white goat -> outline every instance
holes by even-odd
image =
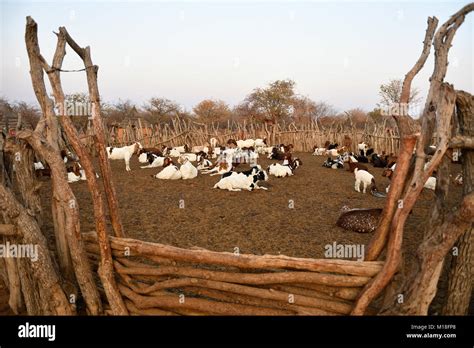
[[[156,178],[166,180],[176,180],[181,179],[182,175],[181,172],[178,167],[174,165],[171,161],[167,161],[169,164],[161,171],[157,174],[155,176]]]
[[[147,163],[148,161],[148,153],[144,152],[145,153],[140,154],[138,157],[139,162],[142,163]]]
[[[222,152],[221,156],[225,157],[219,161],[212,169],[204,170],[201,172],[204,174],[210,174],[210,176],[218,175],[222,175],[223,174],[231,171],[233,166],[232,164],[236,151],[235,149],[227,149]]]
[[[208,169],[213,165],[211,161],[203,158],[198,164],[197,169],[199,170],[203,170]]]
[[[274,163],[269,166],[268,169],[270,175],[274,175],[275,177],[279,177],[292,176],[293,174],[292,170],[291,169],[288,165],[282,165],[278,163]]]
[[[360,185],[362,182],[363,186],[363,193],[365,194],[366,192],[366,188],[371,185],[375,183],[374,176],[372,175],[368,172],[364,170],[360,170],[356,167],[354,171],[355,177],[355,191],[360,192]]]
[[[184,154],[183,154],[179,157],[186,157],[189,161],[194,162],[199,161],[201,159],[201,155],[199,153],[199,155],[195,153],[186,153]]]
[[[339,155],[338,150],[336,149],[330,149],[332,150],[327,150],[327,155],[331,157],[338,157]]]
[[[171,148],[173,149],[169,150],[168,156],[177,158],[178,157],[181,155],[181,152],[175,148]]]
[[[316,148],[318,147],[314,148],[314,150],[313,155],[316,156],[321,156],[325,154],[326,154],[326,148]]]
[[[127,172],[131,170],[129,165],[130,159],[134,153],[138,153],[142,146],[139,142],[135,142],[134,144],[128,146],[116,148],[114,147],[107,147],[106,150],[109,159],[114,160],[119,160],[123,159],[125,162]]]
[[[296,158],[290,163],[286,158],[283,163],[283,164],[276,163],[272,164],[268,167],[269,174],[278,177],[292,176],[297,167],[301,164],[301,161],[297,158]]]
[[[243,148],[245,147],[247,148],[256,146],[255,145],[255,140],[253,139],[248,139],[246,140],[237,140],[237,145],[239,148]]]
[[[359,143],[358,146],[359,153],[361,153],[362,150],[363,156],[366,156],[366,153],[369,147],[367,143],[366,145],[365,142],[361,142],[363,143]]]
[[[209,143],[212,148],[213,148],[217,147],[218,141],[217,139],[213,137],[213,138],[210,139]]]
[[[192,179],[198,176],[198,171],[196,167],[191,163],[187,157],[183,156],[181,156],[179,160],[179,164],[180,162],[181,164],[180,170],[182,179],[186,180],[187,179]]]
[[[205,152],[207,155],[209,152],[209,147],[205,145],[203,146],[193,146],[191,151],[192,153]]]
[[[424,188],[435,190],[436,188],[436,184],[437,182],[436,177],[430,176],[427,180],[424,185]],[[394,171],[396,167],[396,163],[388,170]],[[390,185],[388,185],[386,189],[387,194],[388,193],[390,188]],[[429,162],[425,164],[425,170],[429,164]]]
[[[270,147],[264,147],[263,149],[263,153],[266,154],[271,154],[273,150],[274,147],[272,146],[268,146]]]
[[[40,170],[45,169],[45,168],[42,162],[34,162],[34,169],[36,170]]]
[[[435,190],[436,188],[436,177],[432,177],[432,176],[428,178],[424,185],[424,188],[429,188],[427,189]]]
[[[144,169],[149,168],[163,167],[164,163],[166,157],[161,157],[154,154],[150,154],[149,153],[147,162],[150,163],[146,166],[141,166],[140,168]],[[151,164],[150,162],[151,160]]]
[[[266,138],[262,139],[255,139],[255,148],[262,148],[266,146],[267,145],[266,142]]]
[[[186,144],[182,146],[174,147],[172,148],[171,151],[174,150],[178,151],[180,153],[184,153],[189,151],[189,149],[187,145]]]
[[[242,189],[246,190],[251,191],[255,189],[261,189],[268,190],[264,187],[258,186],[258,181],[263,180],[263,181],[268,180],[268,176],[265,171],[262,170],[257,167],[253,167],[251,170],[244,172],[239,173],[235,172],[225,174],[213,187],[216,188],[232,191],[241,191]]]

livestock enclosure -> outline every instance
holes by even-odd
[[[351,151],[357,152],[357,144],[364,141],[370,144],[376,152],[397,153],[399,146],[399,136],[397,130],[387,125],[387,118],[380,125],[373,122],[367,122],[363,130],[346,126],[340,122],[325,128],[320,126],[316,120],[307,125],[283,124],[268,125],[264,123],[251,122],[247,123],[229,122],[224,129],[217,124],[200,124],[196,122],[184,120],[178,117],[173,120],[172,124],[158,124],[154,125],[146,124],[141,120],[131,121],[109,127],[107,139],[110,146],[124,146],[139,140],[146,148],[163,144],[171,146],[179,146],[186,143],[190,146],[200,145],[208,143],[210,138],[216,138],[219,144],[225,144],[229,138],[240,139],[267,139],[267,144],[293,144],[295,151],[302,152],[312,151],[314,146],[323,146],[327,139],[346,147]],[[88,147],[93,150],[93,144],[90,139],[90,132],[87,128],[82,136]]]
[[[429,16],[420,57],[404,77],[396,105],[409,104],[412,82],[432,53],[435,62],[423,111],[417,120],[408,115],[383,115],[377,120],[368,118],[363,126],[355,126],[349,117],[324,125],[318,117],[305,122],[287,121],[272,114],[262,121],[241,119],[224,122],[202,122],[196,117],[171,117],[168,122],[152,124],[139,117],[114,123],[106,119],[99,90],[98,66],[93,63],[92,48],[76,41],[64,26],[55,31],[56,45],[52,61],[40,52],[37,23],[31,16],[26,17],[25,38],[31,81],[42,114],[34,128],[23,126],[20,114],[15,129],[6,129],[1,138],[0,241],[5,245],[28,245],[36,247],[36,258],[0,257],[0,314],[45,316],[58,315],[120,316],[237,315],[268,316],[472,315],[472,233],[474,217],[474,96],[446,82],[448,56],[455,34],[474,7],[470,2],[438,27],[438,18]],[[67,115],[62,77],[69,72],[85,73],[91,110],[82,128]],[[68,51],[81,61],[84,69],[69,70],[62,64]],[[258,161],[236,161],[236,154],[255,155]],[[197,174],[187,179],[181,171],[191,167]],[[179,178],[155,176],[167,171],[179,174]],[[279,167],[286,175],[277,175],[270,169]],[[338,222],[347,216],[350,223],[343,226]],[[363,233],[354,226],[363,224],[366,228]],[[322,148],[324,155],[314,152],[314,147]],[[192,154],[188,147],[201,146]],[[257,145],[264,138],[267,146]]]

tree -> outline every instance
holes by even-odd
[[[177,103],[171,100],[164,98],[154,97],[149,100],[143,107],[146,113],[145,118],[151,123],[168,122],[171,118],[181,114],[182,110],[181,106]]]
[[[232,116],[233,118],[234,116],[237,121],[246,120],[250,122],[254,121],[258,121],[263,122],[264,118],[265,120],[265,115],[259,111],[257,107],[245,101],[244,101],[239,104],[235,106],[232,112]]]
[[[199,121],[207,123],[216,122],[220,122],[229,119],[231,115],[231,111],[228,105],[224,101],[220,100],[215,100],[207,99],[202,101],[193,108],[194,113]]]
[[[137,108],[135,104],[128,100],[124,101],[120,100],[113,104],[103,106],[103,111],[108,124],[115,123],[119,123],[125,120],[129,119],[133,119],[137,118],[139,114],[139,110]]]
[[[307,97],[301,97],[297,96],[293,98],[293,112],[292,116],[293,120],[297,123],[304,123],[314,121],[322,117],[327,116],[333,115],[336,113],[333,107],[325,102],[316,102]]]
[[[345,114],[350,124],[359,129],[363,129],[368,118],[368,116],[366,112],[359,108],[355,108],[357,109],[351,109],[347,111],[345,111]]]
[[[247,103],[249,108],[257,110],[257,112],[264,115],[266,119],[272,120],[273,122],[288,120],[294,111],[294,103],[295,91],[294,93],[295,82],[291,80],[278,80],[273,82],[266,88],[257,88],[245,99],[244,103]]]
[[[13,105],[13,112],[21,116],[22,127],[25,127],[31,129],[35,128],[40,118],[40,112],[37,106],[26,103],[26,102],[21,101],[17,102]]]
[[[401,79],[392,79],[387,83],[380,86],[379,96],[381,97],[380,106],[385,107],[389,107],[396,103],[400,103],[400,100],[402,91],[403,83]],[[412,105],[413,104],[417,104],[421,99],[419,96],[419,90],[416,88],[411,88],[410,97],[409,95],[408,104]]]

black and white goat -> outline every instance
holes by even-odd
[[[298,158],[295,158],[293,161],[290,157],[289,159],[284,161],[283,164],[275,163],[268,166],[268,173],[276,177],[281,177],[290,176],[294,175],[294,171],[301,165],[302,165],[302,161]]]
[[[165,159],[165,163],[163,165],[164,169],[154,176],[155,178],[165,180],[177,180],[182,178],[182,174],[178,167],[175,165],[170,157],[166,157]]]
[[[131,170],[129,165],[130,159],[133,155],[135,152],[138,156],[139,150],[143,148],[141,144],[139,142],[135,142],[134,144],[128,146],[120,147],[107,147],[106,150],[109,159],[114,160],[125,160],[126,170],[129,171]]]
[[[223,175],[219,182],[214,185],[214,188],[217,188],[230,191],[238,191],[245,190],[252,191],[258,189],[268,190],[266,188],[258,185],[258,181],[268,181],[268,176],[266,171],[262,170],[260,166],[253,166],[250,170],[242,172],[230,172]]]
[[[334,159],[329,158],[323,163],[323,167],[335,169],[339,169],[344,167],[344,162],[341,156],[339,156]]]

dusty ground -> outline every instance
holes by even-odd
[[[303,153],[296,155],[303,160],[303,166],[298,168],[295,176],[286,178],[272,178],[261,185],[268,187],[268,191],[232,192],[213,189],[213,185],[219,180],[219,176],[200,175],[193,180],[163,181],[152,177],[159,169],[140,169],[136,157],[132,158],[131,172],[126,172],[123,161],[112,161],[113,177],[117,190],[122,220],[127,236],[182,247],[198,246],[216,251],[233,251],[237,246],[241,253],[266,254],[282,254],[298,257],[323,257],[324,246],[329,243],[367,243],[371,236],[349,232],[334,225],[344,204],[352,208],[383,207],[384,199],[353,191],[354,176],[345,170],[334,170],[322,167],[323,158]],[[434,192],[425,189],[408,221],[405,243],[409,252],[419,238],[433,202]],[[82,231],[94,230],[94,216],[86,182],[71,184],[80,204]],[[382,169],[370,168],[380,189],[385,189],[389,181],[381,175]],[[45,206],[49,206],[49,182],[45,180],[42,192]],[[454,203],[460,198],[461,188],[453,186],[450,199]],[[47,229],[52,230],[50,211],[46,210],[45,215]],[[273,161],[265,159],[260,162],[265,167]],[[294,202],[294,209],[289,208],[290,199]],[[184,208],[179,207],[180,199],[184,204]],[[454,171],[461,167],[454,165]]]
[[[353,191],[354,176],[344,169],[334,170],[322,167],[325,157],[317,157],[307,153],[298,153],[304,165],[297,169],[295,176],[281,179],[273,177],[261,185],[268,187],[268,191],[240,192],[231,192],[213,189],[213,185],[219,180],[219,176],[200,175],[193,180],[163,181],[151,177],[160,169],[141,169],[136,157],[132,158],[131,172],[126,172],[124,161],[112,161],[113,177],[120,205],[120,212],[125,232],[129,237],[186,248],[196,246],[216,251],[233,251],[237,246],[241,253],[264,254],[283,254],[296,257],[324,258],[324,246],[334,242],[346,244],[367,244],[373,234],[359,234],[343,230],[335,225],[342,206],[347,205],[352,208],[364,208],[383,207],[384,199]],[[421,238],[424,224],[432,207],[434,195],[433,191],[425,189],[408,220],[404,239],[405,251],[409,258],[413,258],[416,246]],[[94,216],[86,182],[71,184],[80,204],[82,231],[94,230]],[[383,191],[390,181],[381,176],[382,169],[370,167],[378,187]],[[45,207],[50,207],[50,182],[44,178],[41,192]],[[450,195],[450,202],[454,205],[461,197],[461,188],[453,186]],[[48,208],[45,212],[46,230],[52,231],[51,212]],[[264,158],[260,163],[265,167],[272,162]],[[460,172],[460,165],[453,165],[452,172]],[[289,208],[290,200],[294,202],[294,209]],[[185,208],[178,207],[181,199]],[[54,242],[52,234],[49,241]]]

